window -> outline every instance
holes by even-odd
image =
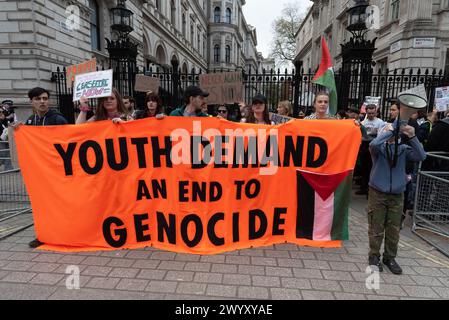
[[[227,45],[225,49],[225,57],[226,63],[230,63],[231,61],[231,49],[229,45]]]
[[[92,11],[90,18],[91,43],[91,46],[92,50],[96,50],[99,51],[101,50],[100,41],[99,18],[99,10],[97,2],[94,0],[88,0],[89,2],[89,8],[93,10]]]
[[[221,8],[219,7],[215,7],[214,12],[214,23],[220,23],[221,19]]]
[[[161,0],[156,0],[156,6],[157,10],[159,10],[160,12],[161,8]]]
[[[449,76],[449,49],[447,49],[446,54],[445,69],[445,74],[448,74]]]
[[[400,4],[400,0],[391,0],[391,20],[393,21],[399,19],[399,12]]]
[[[176,7],[175,0],[171,0],[171,21],[172,25],[176,27]]]
[[[376,64],[376,71],[379,70],[381,70],[382,73],[384,73],[388,67],[388,58],[384,58],[386,59],[379,60]]]
[[[442,9],[449,9],[449,0],[443,0],[442,3]]]
[[[197,36],[197,50],[200,51],[201,45],[201,39],[200,32],[198,29]]]
[[[185,39],[186,35],[186,18],[184,13],[182,16],[182,34],[184,37]]]
[[[203,39],[203,57],[207,56],[206,55],[206,44],[207,40],[205,36]]]
[[[231,24],[232,22],[232,13],[230,8],[227,8],[226,11],[226,23]]]
[[[214,62],[216,63],[220,62],[220,47],[219,45],[215,45],[214,48]]]
[[[194,31],[193,22],[191,22],[190,31],[190,41],[193,47],[194,44]]]

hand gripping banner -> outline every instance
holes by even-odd
[[[82,251],[128,249],[150,246],[170,251],[203,254],[212,254],[239,249],[271,245],[285,242],[320,247],[340,247],[342,240],[348,239],[348,214],[352,175],[361,139],[360,129],[350,120],[298,120],[275,126],[265,126],[235,123],[215,118],[191,118],[169,117],[162,120],[146,119],[119,124],[106,121],[80,125],[50,126],[46,127],[20,126],[15,132],[20,166],[31,201],[37,237],[44,244],[41,249],[60,251]]]

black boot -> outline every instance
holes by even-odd
[[[383,267],[381,263],[380,258],[376,256],[370,256],[369,259],[369,265],[375,267],[380,271],[378,272],[383,272]]]
[[[399,266],[395,260],[396,259],[387,259],[383,258],[383,264],[385,264],[393,274],[400,275],[401,275],[403,271],[401,267]]]

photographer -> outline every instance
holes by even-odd
[[[17,122],[17,117],[14,110],[15,108],[13,105],[13,101],[11,100],[5,100],[1,102],[2,106],[2,109],[6,119],[9,122],[7,123],[12,123]]]

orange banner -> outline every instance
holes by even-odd
[[[19,161],[32,206],[37,237],[44,244],[41,249],[63,251],[110,250],[151,246],[171,251],[204,254],[212,254],[239,249],[287,242],[303,245],[326,247],[338,247],[348,236],[347,228],[350,182],[361,139],[360,129],[351,121],[299,120],[276,126],[263,126],[236,123],[214,118],[194,118],[168,117],[162,120],[146,119],[119,124],[103,121],[80,125],[51,126],[45,127],[20,126],[15,132]]]

